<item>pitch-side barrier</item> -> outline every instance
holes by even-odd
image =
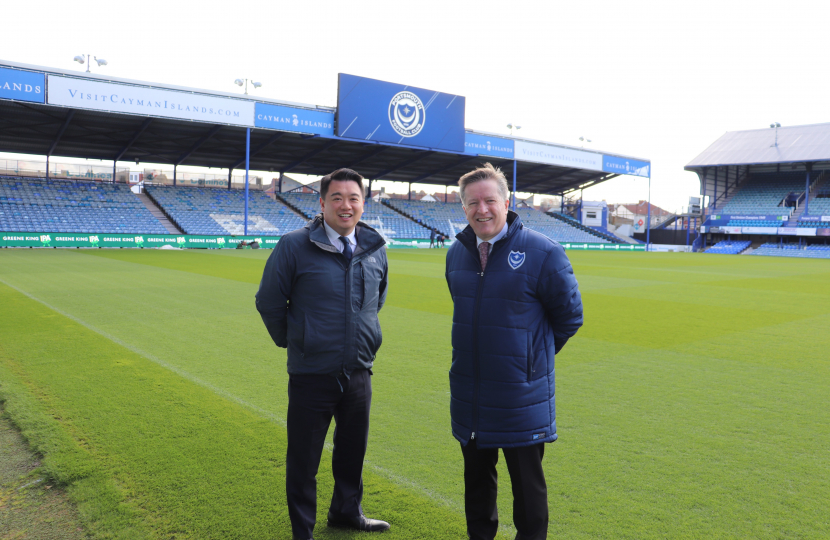
[[[103,233],[92,234],[36,232],[1,232],[0,237],[0,247],[63,248],[159,248],[170,247],[186,249],[235,249],[241,242],[250,243],[256,241],[261,248],[272,249],[279,241],[279,237],[259,236],[229,236],[185,235],[107,234]],[[570,242],[560,242],[568,250],[613,251],[645,251],[645,246],[640,244],[576,243]],[[389,248],[430,248],[430,241],[422,239],[389,239]],[[449,247],[452,242],[448,241],[444,244]]]

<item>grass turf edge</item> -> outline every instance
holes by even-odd
[[[31,450],[41,456],[40,468],[44,475],[66,489],[70,500],[77,507],[83,527],[93,538],[135,540],[150,538],[147,529],[140,521],[139,510],[130,506],[121,490],[89,453],[83,449],[64,426],[46,411],[45,405],[9,367],[8,363],[0,362],[0,400],[4,407],[4,414],[19,431]],[[0,359],[9,362],[3,355],[0,348]]]
[[[12,289],[0,286],[0,303],[9,308],[0,319],[0,379],[10,415],[35,450],[44,456],[51,477],[69,488],[70,496],[78,503],[84,524],[93,538],[289,538],[280,475],[269,472],[281,464],[285,443],[284,428],[155,364]],[[388,519],[394,527],[384,538],[457,538],[464,535],[464,518],[433,498],[417,493],[372,471],[364,471],[364,504],[370,517]],[[131,448],[117,442],[133,426],[150,431],[146,435],[167,436],[178,427],[189,428],[190,434],[174,433],[180,441],[193,439],[206,445],[196,450],[215,454],[220,444],[241,452],[242,456],[228,457],[230,463],[205,462],[172,471],[185,488],[212,486],[212,490],[201,490],[199,501],[180,496],[178,486],[162,485],[138,458],[160,459],[167,446],[152,454],[130,455]],[[330,454],[325,452],[318,476],[318,525],[314,535],[324,538],[353,538],[356,533],[325,528],[325,513],[331,492]],[[222,512],[206,516],[204,507],[249,508],[258,497],[267,514],[247,515],[248,524],[226,518]],[[159,394],[166,397],[165,405],[175,410],[169,421],[140,424],[160,408],[138,410],[138,405]],[[229,484],[215,481],[215,473],[223,469],[237,471],[243,481]],[[262,504],[262,480],[271,485],[266,496],[273,499]],[[265,446],[272,448],[265,456],[259,455]],[[128,370],[115,374],[114,365]],[[244,482],[257,479],[257,487]],[[147,380],[138,385],[136,375]],[[108,419],[118,423],[100,424]],[[187,407],[198,402],[198,408]]]

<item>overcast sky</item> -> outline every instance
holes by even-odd
[[[337,73],[343,72],[466,96],[466,128],[508,134],[507,123],[521,124],[520,136],[578,146],[580,135],[592,139],[588,147],[652,160],[652,201],[672,211],[687,204],[689,195],[700,193],[697,177],[682,167],[726,131],[763,128],[776,121],[785,126],[828,122],[828,39],[821,26],[830,14],[828,1],[784,2],[709,0],[691,2],[561,1],[360,1],[291,2],[246,0],[190,2],[147,0],[138,2],[46,1],[4,3],[0,59],[79,71],[86,69],[71,60],[75,55],[88,53],[107,59],[110,64],[94,71],[113,76],[231,92],[240,90],[232,80],[247,77],[264,83],[254,94],[277,99],[336,106]],[[621,177],[586,191],[586,199],[626,202],[646,197],[647,180]]]

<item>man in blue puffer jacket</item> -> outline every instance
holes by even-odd
[[[488,164],[463,176],[459,182],[461,198],[469,226],[459,233],[446,258],[446,277],[454,305],[452,333],[453,358],[450,373],[452,433],[461,443],[465,466],[465,510],[469,537],[473,540],[493,540],[498,529],[496,467],[499,447],[503,452],[511,478],[514,499],[513,514],[518,540],[534,540],[547,538],[548,518],[547,492],[542,463],[544,443],[556,441],[554,357],[583,324],[581,295],[569,261],[562,246],[541,234],[524,228],[518,215],[509,211],[508,185],[501,171]]]

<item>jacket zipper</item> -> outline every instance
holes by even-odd
[[[353,276],[351,271],[356,265],[357,260],[353,251],[352,259],[348,261],[346,268],[346,313],[349,320],[347,335],[347,341],[349,344],[354,337],[354,316],[352,313],[352,307],[351,292]],[[361,261],[381,248],[381,244],[360,253],[361,257]],[[346,367],[350,354],[344,354],[340,372],[345,373]],[[347,344],[346,352],[349,353],[349,345]],[[357,359],[357,355],[355,351],[355,360]]]
[[[480,276],[477,288],[474,310],[473,333],[473,342],[474,348],[473,353],[475,368],[474,388],[473,413],[471,440],[475,440],[479,413],[478,408],[480,380],[480,364],[478,350],[478,323],[484,277],[486,269],[477,274]]]

